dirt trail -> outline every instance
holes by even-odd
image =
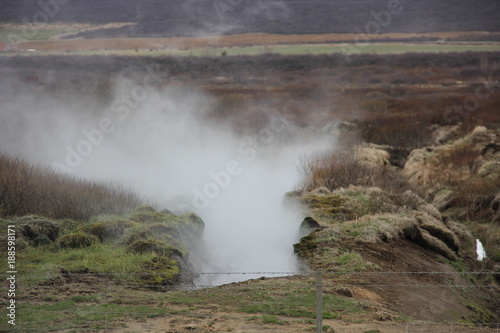
[[[144,323],[126,323],[127,328],[113,330],[112,332],[119,333],[146,332],[231,332],[235,333],[254,332],[272,332],[295,333],[314,332],[316,327],[314,322],[306,323],[295,320],[285,319],[279,324],[267,324],[255,323],[251,316],[243,316],[240,314],[220,313],[216,315],[211,315],[209,319],[196,319],[162,318],[151,319]],[[324,332],[341,333],[365,333],[369,332],[374,333],[378,332],[382,333],[399,333],[403,332],[412,333],[422,333],[426,332],[439,333],[498,333],[498,328],[475,328],[462,325],[421,323],[387,323],[383,322],[359,323],[351,323],[335,320],[323,320]],[[237,319],[232,318],[237,315]],[[107,331],[100,331],[104,333]]]

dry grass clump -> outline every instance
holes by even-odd
[[[439,239],[445,243],[450,249],[456,252],[460,249],[460,242],[457,236],[441,221],[427,214],[422,212],[418,212],[415,216],[419,223],[419,227],[423,230],[427,231],[431,235]]]
[[[365,242],[375,243],[381,241],[389,241],[401,238],[414,239],[418,232],[418,223],[414,217],[397,214],[382,214],[378,215],[366,215],[359,220],[357,230],[359,233],[359,239]]]
[[[442,240],[430,234],[427,230],[423,229],[419,229],[420,231],[420,237],[415,241],[425,247],[439,254],[440,254],[448,259],[454,261],[458,259],[457,255],[453,252],[451,250]]]
[[[360,224],[357,229],[360,241],[375,243],[381,241],[387,242],[402,238],[407,239],[435,252],[451,260],[456,260],[459,247],[459,242],[455,235],[445,227],[441,227],[429,224],[424,225],[414,216],[399,214],[379,214],[381,215],[364,216],[358,223]]]
[[[21,159],[0,154],[0,216],[22,216],[32,214],[37,214],[56,219],[65,218],[70,218],[78,220],[87,220],[96,215],[107,213],[122,214],[142,204],[143,200],[137,195],[124,187],[109,183],[105,184],[82,180],[72,177],[61,175],[49,168],[33,165]]]

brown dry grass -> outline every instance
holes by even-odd
[[[468,220],[486,219],[490,220],[495,218],[495,211],[493,210],[491,205],[500,188],[500,176],[493,179],[483,178],[471,178],[456,185],[455,189],[456,193],[455,194],[454,205],[458,207],[466,208],[466,216]]]
[[[431,140],[431,133],[429,129],[429,122],[420,115],[414,115],[410,113],[405,114],[400,114],[388,115],[384,114],[380,115],[375,114],[368,116],[360,122],[360,134],[364,141],[379,144],[393,146],[391,147],[405,149],[409,152],[416,148],[424,146]]]
[[[438,164],[445,167],[450,168],[466,168],[469,172],[473,172],[476,168],[478,161],[480,157],[480,151],[476,149],[473,145],[469,144],[459,144],[454,146],[449,149],[442,151],[438,156]]]

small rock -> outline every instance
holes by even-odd
[[[319,223],[314,219],[313,218],[308,216],[303,221],[301,225],[301,229],[302,228],[319,229],[321,227]]]

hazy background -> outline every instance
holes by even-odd
[[[127,37],[162,37],[206,34],[255,32],[297,34],[336,33],[354,33],[355,26],[364,30],[365,25],[373,19],[371,11],[379,12],[388,8],[389,0],[307,0],[188,0],[184,1],[172,0],[74,0],[68,1],[57,0],[64,4],[51,22],[105,23],[114,22],[128,22],[134,25],[111,29],[101,29],[80,34],[89,38],[129,36]],[[497,0],[448,0],[399,0],[403,9],[401,13],[392,16],[390,24],[382,32],[400,32],[415,33],[445,31],[500,31],[500,7]],[[23,18],[31,22],[34,15],[41,8],[31,0],[1,0],[0,22],[23,22]]]

